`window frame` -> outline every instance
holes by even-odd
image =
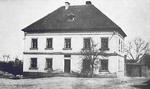
[[[68,38],[64,38],[64,46],[63,50],[72,50],[71,45],[72,41],[71,43],[71,38],[69,36]],[[66,41],[69,40],[68,42]]]
[[[37,50],[38,48],[38,38],[32,38],[31,41],[31,46],[30,50]],[[35,40],[37,41],[34,41]],[[35,44],[35,42],[36,42],[36,43]]]
[[[45,70],[53,70],[53,58],[46,58],[45,65]],[[48,63],[49,61],[51,65],[50,66],[49,68],[49,63]]]
[[[73,13],[69,13],[71,14],[68,14],[66,18],[68,22],[71,22],[75,20],[75,15]]]
[[[53,38],[46,38],[46,48],[44,49],[49,50],[53,50]],[[48,40],[49,40],[49,41],[48,42]],[[50,42],[50,43],[49,44],[49,42]]]
[[[99,71],[100,72],[108,72],[109,71],[108,64],[109,64],[108,61],[109,63],[108,59],[103,59],[101,60],[100,61],[100,66],[101,64]],[[106,61],[107,61],[107,66],[105,65],[103,65],[105,64],[101,62]]]
[[[83,38],[83,49],[90,49],[91,47],[91,37],[85,37],[87,38]],[[88,42],[86,44],[85,40],[87,40],[88,38],[89,42],[88,46],[86,46]]]
[[[38,69],[38,59],[36,58],[30,58],[30,68],[28,69],[36,69],[34,70]],[[35,60],[37,61],[32,61]],[[36,63],[33,63],[34,62]]]
[[[119,38],[119,44],[118,49],[119,47],[119,52],[121,52],[121,40]]]
[[[100,50],[105,51],[109,50],[109,37],[101,37],[101,47]],[[105,44],[106,43],[102,42],[103,40],[103,38],[105,42],[107,38],[107,46],[105,48]],[[103,45],[104,45],[104,46],[103,47]]]

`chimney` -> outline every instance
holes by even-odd
[[[91,1],[86,1],[86,5],[91,5],[92,4]]]
[[[67,10],[69,8],[70,4],[69,2],[65,2],[65,9]]]

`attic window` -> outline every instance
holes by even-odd
[[[67,17],[67,21],[74,21],[75,19],[75,15],[71,13],[72,14],[68,14]]]

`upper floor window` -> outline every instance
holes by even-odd
[[[123,40],[122,42],[119,38],[119,44],[118,49],[119,47],[119,52],[123,52],[124,49],[123,48],[124,45]]]
[[[85,49],[89,49],[91,46],[91,38],[84,38],[84,47]]]
[[[121,44],[121,52],[125,51],[124,50],[124,49],[123,46],[124,48],[124,43],[122,41]]]
[[[53,39],[51,38],[47,38],[46,41],[46,48],[53,48]]]
[[[101,37],[101,50],[109,50],[108,45],[108,38],[107,37],[103,37],[102,39]]]
[[[119,52],[122,50],[120,49],[121,47],[121,42],[119,38],[119,47],[118,45]]]
[[[122,40],[120,46],[121,44],[121,49],[120,47],[122,53]]]
[[[71,38],[65,38],[64,43],[64,49],[71,49]]]
[[[34,38],[30,41],[32,41],[31,44],[31,49],[37,49],[38,47],[38,39],[36,38]]]
[[[30,69],[37,69],[37,58],[31,58],[31,62]]]

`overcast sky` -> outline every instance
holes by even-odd
[[[64,2],[67,1],[71,3],[71,5],[84,5],[86,0],[0,0],[0,56],[6,54],[10,54],[11,57],[17,57],[15,56],[21,57],[23,50],[23,32],[20,30],[41,18],[50,13],[59,7],[64,5]],[[149,40],[150,38],[150,0],[91,0],[92,4],[94,5],[100,10],[117,24],[124,30],[127,35],[126,39],[127,41],[132,39],[136,37],[141,37],[146,40]]]

